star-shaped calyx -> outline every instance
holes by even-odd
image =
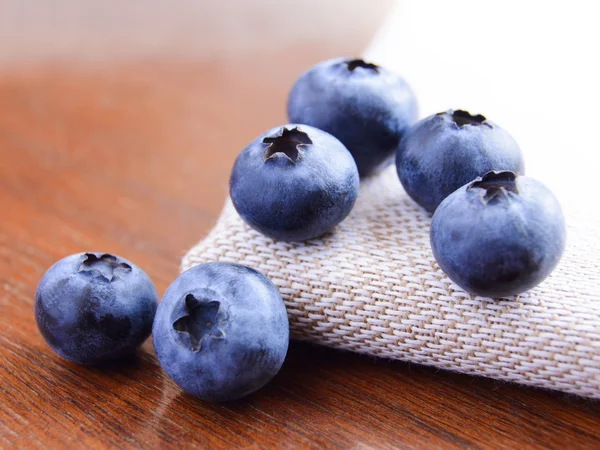
[[[87,272],[94,273],[101,276],[110,282],[115,278],[122,278],[126,273],[131,272],[132,268],[131,266],[112,254],[102,254],[100,255],[92,253],[85,253],[82,261],[78,269],[79,272]]]
[[[518,195],[518,192],[516,184],[516,174],[510,171],[490,171],[483,176],[470,183],[467,189],[470,191],[476,191],[479,193],[481,201],[486,205],[496,199],[503,198],[508,198],[512,195]]]
[[[353,72],[356,68],[360,68],[364,69],[371,70],[378,73],[380,68],[378,65],[364,61],[363,59],[355,59],[346,62],[347,67],[349,71]]]
[[[486,117],[481,114],[473,115],[467,111],[463,110],[451,110],[447,112],[438,113],[437,116],[444,115],[449,115],[451,120],[460,128],[461,128],[467,125],[476,126],[485,126],[489,128],[493,128],[493,126],[488,122]]]
[[[216,301],[205,301],[198,299],[192,294],[188,294],[185,298],[185,315],[176,320],[173,324],[173,329],[178,332],[188,334],[192,352],[199,352],[202,348],[202,342],[208,339],[221,339],[225,338],[225,333],[219,326],[221,321],[219,315],[220,302]]]
[[[277,136],[263,138],[262,143],[267,146],[263,155],[263,158],[265,162],[273,158],[277,155],[283,155],[290,161],[295,164],[300,157],[300,152],[306,148],[307,146],[312,144],[312,140],[309,138],[308,134],[302,131],[297,127],[290,129],[282,127]]]

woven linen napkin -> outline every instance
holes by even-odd
[[[600,243],[597,222],[571,211],[567,218],[568,241],[564,256],[553,274],[538,287],[515,298],[495,299],[471,296],[449,280],[435,263],[429,243],[430,216],[410,199],[400,185],[393,166],[377,177],[362,182],[356,205],[347,219],[326,236],[303,243],[276,242],[249,228],[238,216],[229,198],[215,228],[183,258],[182,271],[203,262],[218,261],[234,262],[258,269],[273,281],[283,296],[288,312],[292,338],[371,355],[408,361],[470,374],[474,374],[596,398],[600,398],[600,296],[598,292]]]

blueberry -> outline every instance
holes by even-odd
[[[153,327],[153,343],[159,362],[167,374],[186,392],[207,401],[226,401],[238,399],[259,389],[269,382],[280,370],[287,352],[289,337],[289,326],[284,303],[276,287],[258,271],[240,265],[224,263],[206,263],[192,268],[181,274],[167,289],[159,305]]]
[[[241,217],[249,226],[274,239],[286,241],[301,241],[321,236],[331,230],[349,214],[355,202],[358,190],[359,178],[354,160],[342,143],[328,133],[309,126],[289,124],[271,129],[252,142],[239,154],[232,169],[230,181],[230,195],[234,206]]]
[[[371,175],[390,163],[400,139],[410,125],[417,117],[417,105],[414,95],[406,82],[398,75],[380,66],[357,59],[348,59],[340,58],[321,62],[302,74],[294,84],[289,94],[287,109],[290,122],[308,124],[328,132],[338,138],[348,149],[354,157],[361,177]]]
[[[445,199],[440,205],[433,216],[430,235],[433,254],[439,266],[454,283],[472,294],[489,297],[502,297],[515,295],[531,289],[543,281],[557,265],[565,246],[566,233],[564,220],[559,203],[551,191],[538,181],[524,176],[517,176],[511,171],[492,171],[460,188]]]
[[[398,175],[403,186],[410,197],[429,212],[433,212],[444,199],[457,189],[476,178],[492,170],[510,170],[520,175],[524,174],[524,164],[520,150],[515,140],[504,130],[488,120],[482,115],[473,115],[461,110],[450,111],[428,116],[416,124],[406,133],[399,146],[396,157],[396,164]]]
[[[60,356],[70,361],[81,364],[97,364],[126,356],[134,352],[150,334],[157,303],[157,293],[151,281],[143,271],[130,262],[117,256],[99,253],[82,253],[65,257],[51,266],[41,279],[35,294],[35,315],[38,327],[47,344]]]

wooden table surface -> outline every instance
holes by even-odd
[[[11,60],[6,42],[0,48],[0,186],[0,448],[180,448],[186,446],[210,448],[600,448],[600,404],[579,398],[397,362],[390,362],[293,342],[283,369],[270,385],[246,399],[226,405],[208,405],[181,393],[159,368],[150,342],[145,343],[138,357],[124,367],[88,368],[65,362],[52,352],[38,333],[33,316],[33,295],[40,276],[54,261],[68,254],[85,251],[113,252],[128,258],[148,272],[161,294],[177,274],[181,255],[212,228],[226,195],[229,170],[238,151],[259,132],[285,121],[285,97],[292,80],[307,66],[326,57],[359,53],[374,30],[373,25],[345,28],[348,39],[286,40],[279,47],[264,44],[284,34],[285,25],[253,47],[185,58],[158,51],[155,56],[108,58],[82,62],[67,52],[52,59],[34,57],[43,40],[29,46],[26,61]]]

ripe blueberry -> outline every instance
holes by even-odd
[[[157,303],[157,293],[151,281],[143,271],[125,259],[108,254],[96,253],[80,253],[63,258],[48,269],[39,282],[35,295],[35,316],[39,330],[50,347],[63,358],[79,364],[97,364],[129,355],[135,351],[150,334]]]
[[[289,95],[287,109],[290,122],[307,124],[323,130],[337,137],[349,150],[356,162],[360,176],[364,177],[376,172],[390,162],[401,137],[417,116],[417,105],[414,95],[406,82],[398,75],[380,66],[357,59],[340,58],[321,62],[302,74],[294,84]]]
[[[277,289],[267,278],[257,271],[241,265],[222,263],[208,263],[193,267],[180,275],[167,289],[159,305],[153,327],[153,343],[159,362],[167,374],[186,392],[207,401],[226,401],[241,398],[261,388],[277,374],[286,356],[289,338],[289,326],[284,303]]]
[[[524,173],[524,166],[520,150],[515,140],[504,130],[481,115],[472,115],[463,110],[450,111],[436,114],[422,120],[409,129],[400,143],[396,156],[396,165],[399,178],[404,188],[411,198],[428,211],[433,212],[444,199],[457,189],[476,178],[492,170],[510,170],[520,175]]]
[[[502,297],[515,295],[531,289],[543,281],[557,265],[565,247],[566,233],[564,220],[559,203],[551,191],[538,181],[524,176],[517,176],[511,171],[492,171],[460,188],[445,199],[436,210],[432,220],[430,237],[434,256],[439,266],[454,283],[472,294],[490,297]]]
[[[355,202],[358,190],[359,178],[354,160],[342,143],[328,133],[306,125],[291,124],[271,129],[252,142],[238,155],[232,170],[230,180],[230,195],[234,206],[241,217],[249,226],[274,239],[286,241],[300,241],[318,237],[331,230],[349,214]]]

